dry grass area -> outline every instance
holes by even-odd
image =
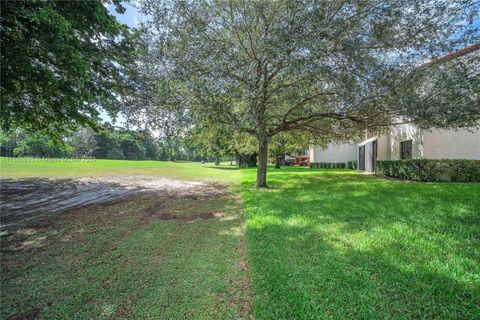
[[[224,185],[204,184],[195,188],[169,190],[150,190],[103,203],[67,209],[61,214],[51,215],[42,220],[29,220],[2,231],[1,263],[2,271],[1,309],[0,319],[54,319],[62,318],[127,319],[167,319],[178,318],[215,319],[251,318],[249,271],[245,246],[243,216],[239,199],[227,191]]]

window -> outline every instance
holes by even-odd
[[[412,159],[412,140],[408,140],[400,143],[400,147],[401,151],[400,156],[401,159]]]

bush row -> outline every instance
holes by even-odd
[[[355,161],[348,161],[347,164],[347,168],[351,169],[355,169],[356,171],[357,167],[357,161],[353,160]]]
[[[409,159],[407,160],[377,161],[377,165],[378,173],[390,177],[401,179],[419,181],[444,181],[467,182],[480,182],[480,160],[461,160],[439,159]]]
[[[346,163],[344,162],[335,163],[321,162],[314,162],[310,163],[310,165],[311,168],[344,168],[346,167]]]

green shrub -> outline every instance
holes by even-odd
[[[347,167],[346,163],[342,162],[338,163],[316,162],[312,162],[311,164],[310,162],[310,168],[327,168],[331,169],[340,168],[345,168]]]
[[[354,161],[348,161],[347,164],[347,168],[352,169],[357,169],[357,161],[353,160]]]
[[[480,182],[480,160],[442,159],[410,159],[406,160],[377,161],[377,167],[378,173],[387,176],[400,179],[418,181],[444,181],[467,182]]]

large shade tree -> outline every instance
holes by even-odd
[[[176,106],[209,120],[225,123],[234,131],[253,135],[258,141],[258,160],[257,187],[266,187],[267,158],[269,141],[280,132],[302,129],[315,135],[329,138],[353,136],[365,128],[380,128],[396,121],[410,121],[426,127],[432,126],[450,128],[475,125],[479,118],[478,69],[473,58],[452,60],[447,69],[440,63],[424,64],[428,61],[478,41],[478,29],[475,22],[478,17],[478,5],[471,1],[454,0],[450,1],[402,0],[388,1],[288,1],[144,0],[142,6],[150,62],[155,70],[155,101],[153,105],[169,108]]]
[[[5,130],[12,130],[19,127],[32,131],[46,130],[52,133],[60,133],[78,125],[96,126],[102,108],[113,117],[118,112],[118,99],[129,86],[129,62],[133,59],[132,33],[127,26],[120,23],[108,10],[107,5],[113,4],[117,12],[123,13],[125,9],[118,0],[63,1],[59,0],[44,1],[38,0],[22,1],[6,0],[0,2],[1,12],[0,18],[1,76],[1,127]]]

